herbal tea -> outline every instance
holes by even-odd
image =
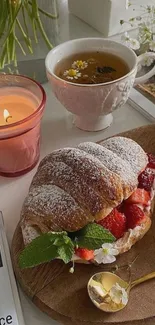
[[[76,83],[81,84],[97,84],[109,82],[118,79],[123,76],[129,72],[129,68],[125,61],[115,55],[104,52],[85,52],[83,53],[75,54],[66,58],[65,58],[58,63],[55,70],[55,74],[62,79]]]

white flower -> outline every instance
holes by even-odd
[[[75,69],[83,70],[83,69],[87,68],[88,64],[86,61],[78,60],[76,61],[74,61],[72,65],[72,68]]]
[[[134,50],[138,50],[140,48],[140,44],[138,40],[136,39],[130,38],[126,43],[126,45],[130,48]]]
[[[113,263],[116,259],[115,255],[118,255],[119,251],[118,250],[114,248],[113,244],[107,243],[106,243],[102,245],[102,248],[98,249],[97,248],[94,252],[94,260],[99,264],[103,263],[104,264]]]
[[[117,283],[115,284],[117,285],[113,285],[109,293],[110,296],[112,301],[117,304],[118,304],[122,303],[120,304],[126,305],[128,302],[128,295],[126,290]]]
[[[140,24],[139,27],[139,33],[138,38],[140,43],[144,43],[152,40],[152,37],[153,33],[151,28],[152,28],[151,24],[149,22],[145,23],[147,22],[144,22]]]
[[[124,43],[125,42],[129,40],[130,38],[128,32],[126,32],[122,35],[121,39]]]
[[[149,44],[149,48],[151,51],[155,51],[155,41],[151,41]]]
[[[146,55],[142,62],[141,63],[142,66],[148,66],[148,67],[154,62],[154,58],[150,57]]]
[[[67,77],[66,78],[71,80],[76,79],[77,79],[82,76],[81,75],[81,74],[78,70],[74,69],[68,69],[70,70],[66,70],[63,75]]]
[[[125,33],[124,34],[121,39],[122,39],[122,40],[125,44],[125,45],[134,50],[136,50],[140,48],[140,44],[138,40],[133,38],[130,38],[128,33],[127,32]]]

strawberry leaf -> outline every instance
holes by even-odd
[[[116,240],[114,236],[106,229],[99,225],[95,223],[90,223],[81,230],[75,233],[75,241],[76,245],[81,248],[86,248],[91,250],[101,248],[102,244],[106,243],[110,243],[115,241]]]

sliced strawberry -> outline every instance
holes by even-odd
[[[147,206],[149,204],[150,198],[150,193],[143,189],[139,188],[137,188],[134,192],[125,202],[129,204],[141,204],[145,206]]]
[[[120,212],[115,208],[108,216],[98,222],[98,224],[99,224],[110,231],[117,239],[123,236],[124,233],[126,229],[126,219],[123,213]]]
[[[133,205],[126,205],[125,211],[125,215],[127,219],[127,229],[132,229],[141,224],[145,221],[146,217],[144,213],[136,204],[131,204]]]
[[[117,206],[117,210],[120,212],[123,212],[123,202]]]
[[[94,257],[94,252],[93,250],[89,250],[84,248],[76,248],[75,250],[75,254],[80,257],[80,258],[88,261],[93,259]]]
[[[148,167],[155,169],[155,156],[153,154],[149,153],[148,156],[149,164],[148,162]]]
[[[155,179],[155,174],[148,168],[140,174],[138,178],[139,183],[138,187],[141,188],[145,189],[145,190],[150,192],[152,187],[153,187],[154,177]]]

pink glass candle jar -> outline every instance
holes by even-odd
[[[0,175],[11,177],[21,175],[31,170],[38,162],[40,153],[40,124],[43,113],[45,107],[46,97],[45,91],[40,84],[33,80],[24,76],[16,75],[0,75]]]

